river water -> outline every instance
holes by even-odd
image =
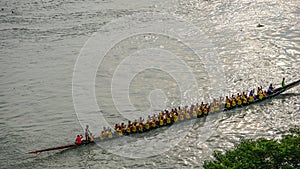
[[[296,87],[272,100],[230,112],[214,114],[205,118],[165,129],[161,129],[132,138],[118,140],[98,146],[86,146],[62,152],[53,152],[36,155],[26,154],[29,151],[72,143],[76,135],[82,133],[86,124],[90,124],[90,129],[97,137],[102,127],[129,119],[133,120],[141,116],[145,118],[148,114],[152,115],[161,110],[203,101],[210,102],[212,98],[249,90],[260,85],[267,87],[271,82],[276,87],[281,86],[281,80],[284,76],[287,83],[300,79],[300,45],[299,2],[295,0],[262,0],[255,2],[248,0],[239,1],[235,0],[193,0],[187,1],[175,0],[159,1],[133,0],[111,1],[107,0],[77,1],[27,0],[29,1],[2,0],[0,15],[1,61],[0,141],[1,147],[0,168],[202,168],[203,162],[212,158],[213,151],[224,151],[233,147],[242,138],[254,138],[264,137],[278,139],[283,132],[293,126],[299,126],[300,88]]]

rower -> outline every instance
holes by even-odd
[[[122,121],[120,128],[120,131],[121,129],[124,134],[124,132],[126,127]]]
[[[234,107],[236,106],[236,100],[234,95],[232,95],[231,100],[231,106]]]
[[[194,105],[192,112],[193,118],[197,118],[197,114],[198,106],[198,102],[195,107]]]
[[[221,96],[219,100],[220,101],[215,100],[214,111],[216,111],[216,112],[220,110],[220,106],[222,105],[222,100],[223,100]]]
[[[106,136],[106,135],[105,131],[102,131],[100,135],[100,140],[104,140]]]
[[[159,118],[159,125],[160,127],[164,126],[164,119],[162,115],[160,115]]]
[[[205,105],[203,104],[205,103],[201,102],[200,109],[203,110]]]
[[[254,100],[254,97],[252,92],[249,96],[248,100],[251,104]]]
[[[176,107],[174,110],[174,114],[178,116],[178,112]]]
[[[127,124],[127,128],[129,128],[130,129],[132,125],[130,119]]]
[[[117,124],[115,124],[114,129],[116,132],[119,128],[119,125]]]
[[[203,112],[204,115],[207,116],[209,112],[209,109],[208,104],[205,104]]]
[[[203,112],[201,108],[198,108],[197,117],[198,118],[202,117],[203,116]]]
[[[145,125],[145,129],[148,130],[150,129],[150,120],[148,119]]]
[[[94,138],[92,134],[93,133],[90,133],[89,138],[89,142],[94,142]]]
[[[258,94],[262,93],[262,88],[258,87],[257,91],[257,95],[260,95]]]
[[[144,121],[144,120],[141,116],[138,121],[138,123],[143,123]]]
[[[136,133],[137,132],[136,123],[137,122],[134,122],[131,127],[131,131],[132,133]]]
[[[127,136],[128,135],[131,134],[131,126],[127,126],[126,131]]]
[[[123,136],[123,131],[120,126],[116,131],[117,131],[118,135],[119,136]]]
[[[156,119],[154,118],[151,123],[151,128],[154,129],[156,128]]]
[[[148,122],[152,121],[152,119],[150,115],[148,115],[148,117],[147,121],[150,121]]]
[[[240,107],[242,104],[242,100],[240,94],[238,92],[237,96],[236,101],[237,99],[237,103]]]
[[[180,121],[184,121],[184,116],[183,112],[180,111],[179,113],[179,117]]]
[[[222,105],[224,98],[221,96],[218,103],[218,104],[219,109]]]
[[[143,123],[139,123],[137,124],[138,128],[138,132],[141,133],[142,133],[144,129],[143,130],[144,126]]]
[[[242,98],[243,97],[247,98],[247,95],[244,91],[242,94]]]
[[[103,127],[103,130],[106,134],[107,132],[107,128],[105,127]]]
[[[186,119],[190,119],[190,114],[188,110],[187,111],[188,106],[185,106],[184,112],[185,116]]]
[[[250,91],[249,96],[251,96],[252,94],[252,97],[255,93],[255,89],[254,89]]]
[[[263,93],[264,98],[268,96],[266,89]]]
[[[75,142],[76,145],[78,145],[82,144],[82,140],[80,136],[81,135],[77,135]]]
[[[235,94],[232,94],[231,99],[231,101],[236,101],[236,99],[234,95]]]
[[[173,118],[173,122],[177,122],[178,120],[178,114],[174,113]]]
[[[227,97],[229,96],[226,96],[226,100],[225,104],[227,109],[229,109],[231,107],[231,103],[229,98]]]
[[[265,97],[264,92],[263,94],[262,87],[258,93],[258,99],[261,100]]]
[[[285,78],[283,78],[282,83],[282,87],[285,87]]]
[[[243,92],[242,96],[242,100],[244,105],[247,104],[247,96],[245,92]]]
[[[171,120],[170,116],[167,116],[166,119],[166,123],[167,125],[171,125]]]
[[[267,91],[267,94],[270,94],[274,92],[274,87],[272,85],[271,83]]]
[[[215,105],[214,107],[214,102],[213,102],[209,104],[209,113],[213,113],[214,111]]]
[[[114,134],[110,128],[109,128],[107,132],[107,136],[110,140],[111,139],[113,138],[113,134]],[[91,140],[90,139],[90,141],[91,141]]]

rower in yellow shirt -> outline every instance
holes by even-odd
[[[175,122],[179,121],[178,120],[178,117],[175,113],[173,116],[174,123]]]
[[[251,103],[254,101],[254,97],[252,93],[249,95],[248,101]]]
[[[151,124],[151,126],[153,129],[156,128],[156,120],[154,118]]]
[[[141,133],[143,132],[144,125],[142,124],[144,123],[138,123],[138,132]]]
[[[148,130],[150,129],[150,120],[147,120],[146,124],[145,125],[145,129]]]
[[[104,140],[106,136],[106,135],[105,131],[102,131],[100,135],[100,140]]]
[[[226,98],[225,105],[227,106],[224,106],[228,109],[232,108],[231,107],[231,103],[229,98],[228,97],[227,95]]]
[[[185,117],[186,119],[190,119],[190,114],[188,110],[187,109],[186,107],[184,113],[185,111]]]
[[[236,106],[236,100],[234,95],[232,95],[231,100],[231,106],[234,107]]]
[[[92,133],[90,133],[89,138],[89,142],[94,142],[94,135],[93,137]]]
[[[199,108],[197,114],[198,119],[199,118],[203,115],[203,111]]]
[[[137,129],[135,124],[133,125],[132,126],[132,132],[135,133],[137,132]]]
[[[163,126],[164,125],[164,121],[162,117],[160,117],[159,122],[159,126]]]
[[[242,97],[242,101],[245,106],[247,103],[247,96],[245,92],[243,92]]]
[[[113,138],[113,134],[111,130],[109,130],[107,134],[107,136],[110,140],[111,139]]]
[[[242,105],[242,100],[240,94],[238,92],[237,97],[237,105],[240,106]]]

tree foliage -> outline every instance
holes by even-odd
[[[300,128],[294,128],[290,130],[289,135],[284,135],[280,141],[270,140],[265,139],[261,138],[257,140],[250,140],[248,139],[244,140],[232,150],[229,150],[224,153],[214,152],[214,160],[210,161],[204,161],[204,169],[244,169],[248,168],[255,169],[253,168],[262,169],[285,169],[300,168]]]

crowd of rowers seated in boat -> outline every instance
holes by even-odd
[[[166,110],[152,116],[149,115],[146,121],[141,117],[137,120],[133,121],[135,122],[128,121],[127,125],[123,123],[119,124],[115,124],[114,129],[114,130],[118,136],[129,135],[133,133],[141,133],[145,131],[151,130],[156,128],[165,126],[170,125],[178,121],[183,121],[188,120],[192,118],[196,118],[202,116],[208,115],[209,109],[210,109],[208,105],[203,103],[202,102],[201,106],[195,105],[197,106],[191,106],[188,110],[188,106],[186,106],[183,110],[179,107],[171,110],[171,111]],[[108,138],[112,138],[114,134],[110,128],[108,130],[104,128],[104,129],[100,135],[100,139]],[[219,109],[219,105],[215,105],[215,109]]]
[[[237,106],[247,105],[248,104],[253,102],[257,100],[261,100],[265,98],[269,95],[273,93],[275,88],[274,88],[272,84],[271,83],[267,90],[263,90],[262,87],[258,87],[257,92],[257,94],[255,94],[255,89],[254,89],[250,91],[248,97],[247,94],[244,92],[241,94],[238,93],[237,96],[233,95],[229,98],[230,97],[226,96],[225,104],[225,108],[228,109],[234,108]]]
[[[190,107],[186,106],[183,109],[180,107],[170,110],[161,111],[158,115],[148,116],[146,123],[142,117],[141,117],[133,122],[128,121],[127,125],[123,123],[119,124],[115,124],[114,129],[104,127],[100,135],[100,140],[109,139],[115,137],[119,137],[125,135],[129,135],[133,133],[140,133],[154,129],[160,127],[171,125],[178,121],[183,121],[188,120],[192,118],[197,118],[205,116],[211,113],[216,112],[224,108],[223,101],[224,100],[221,96],[219,100],[214,99],[211,104],[205,104],[202,102],[199,106],[198,102],[196,105],[191,105]],[[274,92],[274,88],[271,83],[267,91],[263,91],[262,87],[258,87],[256,95],[254,89],[250,91],[248,95],[244,92],[240,95],[239,92],[236,97],[233,94],[230,98],[226,96],[225,104],[225,108],[230,109],[239,106],[246,105],[253,102],[258,99],[261,100]],[[86,131],[87,134],[87,128]]]

